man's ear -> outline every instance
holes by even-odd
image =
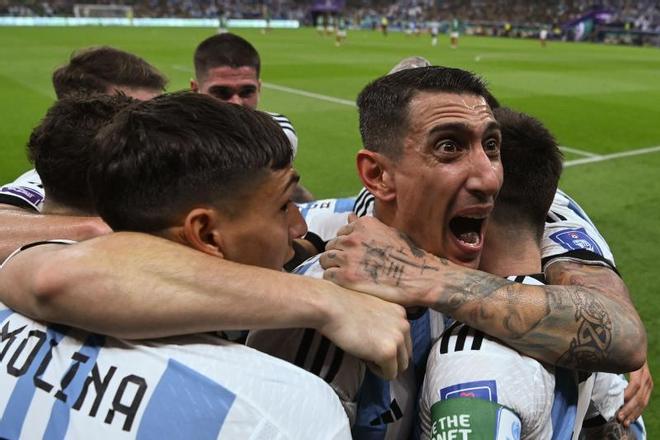
[[[215,210],[211,208],[195,208],[187,214],[183,226],[183,237],[189,246],[195,249],[210,255],[219,257],[223,257],[222,244],[222,238],[220,232],[220,214]]]
[[[395,182],[393,176],[393,164],[391,160],[379,153],[363,149],[357,153],[357,165],[358,173],[365,187],[377,198],[383,201],[391,201],[395,199],[396,195],[396,191]]]
[[[191,78],[190,81],[190,88],[192,92],[198,93],[199,91],[199,85],[197,81],[195,79]]]

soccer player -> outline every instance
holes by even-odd
[[[156,69],[143,59],[133,54],[110,47],[86,48],[74,53],[68,63],[55,70],[52,77],[53,86],[58,99],[71,95],[112,94],[122,93],[137,99],[149,99],[162,93],[168,80]],[[11,183],[0,187],[0,258],[0,262],[13,250],[23,244],[50,238],[67,238],[77,240],[89,238],[107,233],[111,230],[98,217],[88,216],[38,216],[44,202],[44,192],[40,177],[34,170],[30,170]]]
[[[449,216],[460,214],[487,219],[502,181],[502,172],[499,156],[500,133],[489,106],[490,94],[481,81],[470,73],[457,69],[426,67],[404,70],[379,78],[364,89],[358,97],[360,128],[364,149],[357,154],[358,171],[362,181],[375,195],[374,215],[385,223],[410,236],[412,249],[417,245],[434,254],[448,255],[468,266],[476,267],[482,246],[461,244],[442,228]],[[423,309],[409,310],[413,343],[413,366],[390,382],[382,381],[366,370],[363,363],[338,351],[321,338],[306,330],[259,331],[248,336],[248,345],[289,360],[323,377],[338,393],[353,423],[354,438],[409,438],[414,423],[417,396],[431,342],[442,331],[442,319],[438,313]],[[467,139],[464,149],[459,153],[437,144],[433,132],[443,130],[447,137],[457,136]],[[299,268],[298,273],[321,278],[324,272],[316,258]],[[421,264],[420,274],[427,269]]]
[[[66,136],[76,137],[73,123],[80,122],[88,131],[103,122],[112,111],[113,97],[98,97],[81,103],[64,99],[55,104],[31,139],[30,148],[38,170],[72,175],[67,179],[44,179],[49,199],[46,208],[62,214],[96,214],[92,206],[114,230],[142,230],[211,256],[279,270],[292,253],[291,240],[305,233],[306,225],[289,199],[297,176],[292,168],[290,143],[270,116],[252,110],[220,103],[206,96],[188,93],[160,97],[126,109],[98,134],[98,144],[87,144],[75,155],[67,154]],[[45,326],[2,306],[0,311],[3,339],[3,367],[0,371],[1,406],[0,438],[126,438],[157,437],[233,439],[238,438],[350,438],[346,415],[331,389],[316,377],[266,355],[207,334],[137,344],[59,326]],[[5,262],[2,272],[12,265],[14,258],[68,245],[48,242],[29,245]],[[168,194],[167,200],[156,200],[163,190]],[[87,174],[91,183],[89,191],[84,182]],[[39,282],[30,273],[27,282]]]
[[[441,340],[435,344],[430,354],[421,398],[420,413],[422,438],[449,436],[469,430],[472,435],[496,438],[504,434],[518,438],[577,438],[592,395],[593,379],[582,382],[578,398],[578,375],[569,370],[548,366],[523,355],[481,332],[457,322],[444,332]],[[502,133],[501,159],[504,170],[504,182],[488,224],[481,261],[481,269],[514,281],[534,285],[543,285],[545,280],[541,270],[541,242],[547,213],[555,195],[561,171],[561,154],[553,137],[541,123],[526,115],[501,108],[494,111]],[[593,407],[601,410],[608,409],[608,419],[623,403],[623,388],[618,386],[617,393],[605,399],[598,395]],[[610,383],[612,374],[596,373],[597,377]],[[603,438],[603,429],[598,435],[593,429],[587,438]],[[617,420],[609,420],[610,426],[618,425]]]
[[[450,47],[455,50],[458,46],[458,41],[460,34],[460,21],[455,17],[451,20],[449,29],[450,31]]]
[[[259,78],[261,65],[259,53],[248,41],[237,35],[230,33],[211,36],[197,46],[194,55],[195,79],[191,80],[191,90],[210,95],[223,101],[245,106],[256,109],[259,102],[261,83]],[[295,157],[297,152],[298,140],[294,129],[290,121],[283,115],[275,113],[270,113],[286,134],[290,142]],[[298,184],[297,192],[294,196],[294,202],[305,202],[313,200],[311,193]]]

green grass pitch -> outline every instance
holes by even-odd
[[[296,163],[305,185],[319,197],[348,196],[356,193],[360,186],[354,170],[354,154],[359,147],[356,112],[351,103],[365,83],[387,72],[402,56],[423,55],[436,64],[465,68],[483,75],[503,104],[539,117],[553,130],[562,145],[581,152],[565,154],[568,161],[604,154],[607,160],[566,167],[561,186],[582,204],[611,244],[619,267],[646,325],[649,337],[649,362],[656,378],[660,377],[659,344],[660,306],[654,295],[660,295],[660,250],[660,151],[617,158],[606,156],[660,145],[660,51],[656,49],[551,42],[543,49],[537,41],[462,37],[458,50],[450,50],[446,35],[435,48],[427,35],[416,38],[393,33],[386,38],[378,33],[351,31],[344,47],[334,47],[334,38],[318,36],[312,29],[294,30],[275,30],[264,36],[257,30],[235,30],[253,42],[262,55],[264,88],[260,108],[285,114],[293,121],[299,135],[299,153]],[[1,141],[0,182],[7,182],[29,167],[23,150],[30,131],[54,99],[49,77],[55,67],[65,62],[74,48],[105,44],[138,53],[166,73],[170,79],[169,91],[187,88],[192,70],[192,53],[197,43],[214,32],[210,29],[138,29],[100,28],[0,28],[0,137]],[[660,392],[656,392],[645,418],[652,439],[660,430]],[[283,87],[340,99],[334,101],[296,94],[276,87]]]

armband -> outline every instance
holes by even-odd
[[[437,440],[493,440],[508,439],[519,440],[521,433],[521,423],[519,417],[511,410],[495,402],[474,398],[454,398],[436,402],[431,408],[431,425],[430,440]]]

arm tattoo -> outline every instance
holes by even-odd
[[[575,320],[578,326],[578,332],[576,337],[572,339],[568,351],[562,355],[558,361],[559,364],[570,367],[577,367],[581,365],[596,365],[607,357],[612,338],[612,321],[604,306],[596,299],[585,293],[581,287],[570,292],[571,299],[575,307]]]
[[[362,242],[365,252],[360,264],[363,270],[370,278],[374,283],[379,283],[385,279],[389,279],[394,280],[396,286],[400,285],[404,274],[414,275],[416,273],[422,275],[426,270],[438,271],[437,267],[427,264],[424,253],[411,242],[407,241],[409,247],[408,251],[414,254],[410,257],[404,248],[396,249],[391,246],[380,246],[374,243]],[[420,261],[416,261],[415,257]]]

